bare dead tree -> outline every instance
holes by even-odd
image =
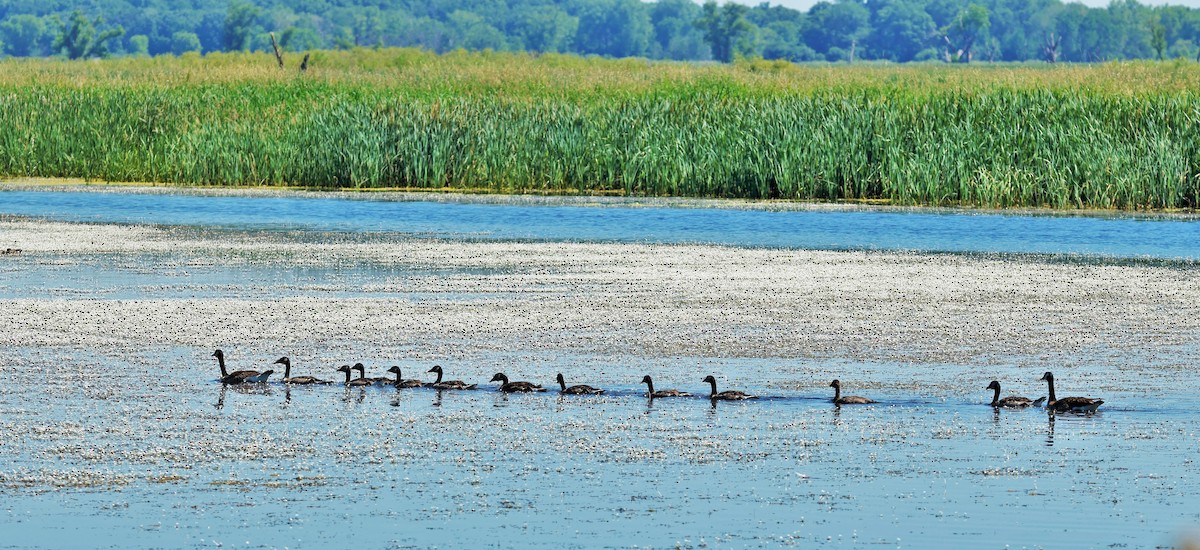
[[[278,65],[281,69],[284,68],[284,62],[282,54],[277,42],[275,36],[273,32],[269,33],[269,34],[272,45],[274,52]]]

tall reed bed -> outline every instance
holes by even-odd
[[[767,62],[733,67],[496,54],[433,54],[410,50],[317,52],[310,75],[275,71],[268,57],[248,55],[116,60],[102,62],[12,61],[0,63],[0,175],[212,185],[294,185],[330,188],[462,189],[507,193],[550,192],[836,200],[878,199],[905,204],[1141,209],[1191,208],[1200,203],[1200,98],[1194,90],[1200,69],[1183,64],[1129,64],[1098,67],[797,66]]]

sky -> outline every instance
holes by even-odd
[[[803,11],[806,11],[819,0],[768,0],[769,3],[774,5],[778,4]],[[1180,5],[1195,8],[1200,8],[1200,0],[1138,0],[1140,4],[1151,5],[1161,5],[1165,4]],[[1109,0],[1075,0],[1091,7],[1103,7],[1109,4]],[[735,0],[748,5],[758,5],[763,0]]]

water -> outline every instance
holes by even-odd
[[[1093,416],[1048,416],[1043,410],[992,410],[976,397],[874,391],[880,405],[834,408],[820,388],[792,391],[742,387],[765,396],[759,401],[712,404],[702,397],[647,401],[618,372],[596,375],[611,358],[567,356],[557,358],[568,377],[606,386],[613,396],[499,395],[474,368],[452,373],[482,382],[480,390],[467,392],[267,386],[228,389],[183,370],[145,381],[133,373],[79,387],[52,381],[40,392],[0,397],[5,417],[4,508],[0,518],[11,546],[52,546],[87,539],[89,546],[120,545],[132,538],[141,546],[338,546],[349,536],[364,546],[470,547],[519,545],[539,548],[641,546],[780,546],[957,548],[985,543],[1015,547],[1172,544],[1182,527],[1200,520],[1193,498],[1200,486],[1194,464],[1198,423],[1189,411],[1142,409],[1126,395],[1106,396],[1122,404]],[[684,377],[693,360],[657,367],[661,381],[702,393],[702,385]],[[711,369],[748,378],[772,370],[763,362],[707,361]],[[113,358],[73,356],[68,363],[102,372],[122,372]],[[124,365],[201,361],[181,350],[158,357],[121,358]],[[80,486],[46,487],[42,476],[76,480]],[[14,413],[44,419],[35,428]]]
[[[551,241],[697,243],[743,246],[842,250],[903,250],[943,252],[1067,254],[1121,258],[1200,259],[1200,223],[1189,220],[1135,217],[1037,216],[970,213],[891,213],[884,211],[769,211],[746,209],[632,207],[591,207],[349,199],[314,196],[286,197],[207,196],[172,194],[12,191],[0,193],[0,213],[79,222],[191,225],[280,230],[294,229],[347,232],[394,232],[441,238]]]
[[[1194,221],[860,212],[762,212],[747,210],[486,205],[328,199],[0,192],[0,212],[74,221],[169,224],[164,238],[201,236],[212,248],[126,253],[29,253],[0,260],[0,298],[10,306],[34,301],[45,316],[3,320],[47,341],[1,334],[0,370],[8,378],[0,393],[0,547],[202,546],[360,547],[724,547],[933,548],[1148,547],[1178,545],[1200,526],[1200,420],[1189,405],[1200,386],[1190,367],[1197,357],[1195,334],[1176,347],[1147,344],[1161,329],[1132,323],[1121,349],[1070,348],[1071,369],[1059,373],[1060,392],[1105,397],[1099,414],[1050,416],[1043,410],[992,410],[985,384],[993,376],[1025,396],[1043,396],[1039,353],[1014,346],[1005,354],[946,362],[896,362],[783,354],[759,358],[710,353],[656,355],[652,348],[587,354],[550,338],[534,347],[491,326],[432,327],[419,339],[339,330],[319,319],[344,308],[376,309],[379,322],[394,320],[387,307],[403,302],[472,319],[484,303],[498,302],[537,311],[553,308],[545,294],[496,284],[471,293],[438,286],[444,279],[555,276],[535,266],[475,267],[337,260],[288,264],[269,252],[232,261],[220,242],[312,245],[413,239],[719,243],[750,247],[888,249],[1082,255],[1092,258],[1196,259]],[[213,345],[226,346],[233,368],[268,368],[281,347],[294,357],[295,373],[338,379],[333,367],[354,356],[379,376],[389,364],[401,364],[406,377],[433,378],[424,372],[435,361],[447,366],[447,376],[480,384],[468,392],[285,386],[223,387],[217,381]],[[497,371],[551,385],[554,373],[608,390],[604,396],[500,395],[487,380]],[[854,373],[846,393],[871,396],[880,404],[835,408],[828,402],[828,373]],[[703,374],[716,373],[722,387],[757,393],[759,400],[714,404],[704,397]],[[167,314],[212,303],[228,304],[230,329]],[[283,330],[254,316],[299,299],[306,314]],[[147,328],[96,334],[90,327],[112,307]],[[653,372],[657,388],[690,390],[696,397],[647,401],[637,380]],[[1170,267],[1184,289],[1196,285],[1194,266]],[[591,297],[566,281],[548,291]]]

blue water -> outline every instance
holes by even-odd
[[[39,191],[0,191],[0,213],[64,221],[211,226],[254,229],[294,229],[343,232],[398,232],[438,238],[464,239],[611,242],[696,243],[758,247],[845,250],[899,250],[964,253],[1067,254],[1105,257],[1200,260],[1200,222],[1179,218],[1056,216],[985,214],[971,212],[803,211],[770,211],[736,208],[689,208],[630,206],[608,207],[355,199],[324,196],[264,197]]]
[[[491,547],[571,548],[626,547],[1132,548],[1183,544],[1200,525],[1196,457],[1200,420],[1188,404],[1200,385],[1187,366],[1195,363],[1194,334],[1174,344],[1157,332],[1130,332],[1115,361],[1110,350],[1071,349],[1063,386],[1107,399],[1099,414],[1050,416],[1041,410],[993,411],[984,384],[993,376],[1021,395],[1043,396],[1041,358],[1018,347],[1011,357],[975,357],[970,363],[865,362],[849,357],[787,357],[659,356],[652,348],[580,355],[548,328],[544,350],[485,325],[465,333],[434,326],[414,339],[348,331],[334,323],[305,322],[300,336],[255,317],[280,298],[309,301],[313,317],[368,302],[383,326],[395,320],[390,303],[425,300],[423,281],[492,269],[346,260],[294,264],[261,260],[228,263],[195,252],[149,251],[118,254],[27,253],[0,261],[0,299],[49,316],[6,317],[14,327],[61,327],[40,342],[45,329],[1,337],[0,371],[9,374],[0,400],[0,547]],[[179,225],[260,242],[339,242],[370,231],[450,239],[715,243],[735,246],[1071,254],[1121,258],[1198,259],[1196,222],[1178,219],[1023,216],[965,213],[763,211],[750,209],[471,203],[306,196],[221,197],[166,194],[0,191],[0,213],[70,221]],[[334,365],[362,359],[379,376],[387,364],[402,363],[406,377],[430,378],[424,371],[436,359],[450,376],[481,384],[472,392],[314,387],[222,387],[210,353],[223,345],[236,368],[266,368],[283,352],[292,356],[298,373],[337,379]],[[605,396],[501,395],[487,381],[496,370],[550,385],[555,373],[609,390]],[[125,330],[97,338],[94,319],[118,299],[156,332],[172,335],[130,341]],[[177,323],[218,299],[232,312],[214,322],[247,327],[234,341],[211,341],[222,330],[184,330]],[[857,383],[847,393],[871,396],[880,404],[842,410],[830,406],[828,380],[838,372]],[[465,296],[439,291],[428,307],[470,317],[482,295],[505,290],[487,285]],[[716,372],[724,389],[743,389],[763,397],[752,402],[710,404],[701,376]],[[692,391],[697,397],[647,402],[637,381],[650,371],[659,387]],[[513,292],[511,305],[537,311],[541,293]],[[1181,285],[1194,284],[1194,265],[1179,270]]]

